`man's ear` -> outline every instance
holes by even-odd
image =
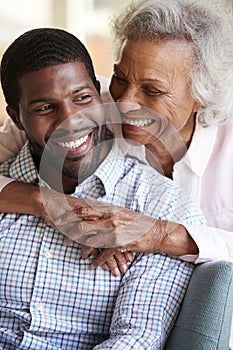
[[[99,81],[97,80],[96,79],[96,84],[95,85],[96,89],[100,95],[101,90],[101,86]]]
[[[23,130],[24,130],[24,128],[20,120],[19,115],[14,109],[8,106],[7,105],[6,110],[8,114],[11,118],[15,124],[18,128],[18,129]]]

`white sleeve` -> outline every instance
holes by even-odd
[[[18,129],[9,116],[8,118],[6,118],[4,123],[0,128],[0,163],[1,163],[17,155],[22,147],[26,140],[26,136],[24,132]]]
[[[184,225],[191,236],[199,248],[199,252],[198,256],[193,256],[193,259],[189,259],[192,257],[190,255],[179,257],[187,262],[192,260],[196,263],[200,263],[208,261],[226,260],[233,263],[233,232],[217,228],[211,227]]]
[[[24,132],[19,130],[15,125],[9,116],[8,118],[6,118],[4,123],[0,128],[0,163],[1,163],[17,155],[22,147],[26,140],[26,136]],[[4,187],[11,182],[15,180],[14,179],[8,178],[0,175],[0,193]]]
[[[15,181],[15,179],[10,178],[2,176],[1,174],[0,177],[0,193],[4,187],[11,182]]]

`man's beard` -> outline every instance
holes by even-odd
[[[77,180],[79,184],[88,177],[93,174],[100,164],[102,162],[101,155],[104,146],[104,142],[110,142],[106,138],[106,125],[102,125],[100,129],[98,128],[95,129],[93,137],[94,137],[93,148],[86,154],[69,161],[69,165],[66,165],[66,158],[63,159],[63,164],[61,164],[61,160],[56,157],[53,153],[48,152],[48,157],[49,157],[48,161],[57,169],[62,171],[62,175],[72,179]],[[79,162],[79,166],[75,163],[78,161]],[[74,162],[72,166],[72,161]]]

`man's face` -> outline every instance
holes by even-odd
[[[19,81],[20,94],[18,122],[18,126],[26,131],[30,143],[33,156],[38,167],[47,142],[49,149],[48,154],[50,158],[48,161],[52,163],[55,168],[57,163],[64,160],[63,169],[63,175],[76,180],[80,175],[78,170],[82,168],[84,178],[90,175],[102,160],[106,143],[101,144],[105,139],[105,118],[101,103],[100,97],[92,81],[87,72],[84,64],[80,62],[71,63],[48,67],[34,72],[25,74]],[[87,112],[83,111],[87,108]],[[95,147],[100,144],[100,147]]]

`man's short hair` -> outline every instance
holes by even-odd
[[[36,71],[46,67],[75,62],[83,62],[89,75],[95,86],[96,86],[96,80],[93,66],[91,58],[87,50],[80,40],[72,34],[60,29],[50,28],[38,28],[26,32],[19,37],[8,47],[3,56],[0,70],[2,87],[6,102],[9,106],[18,111],[20,92],[18,81],[24,74]]]

